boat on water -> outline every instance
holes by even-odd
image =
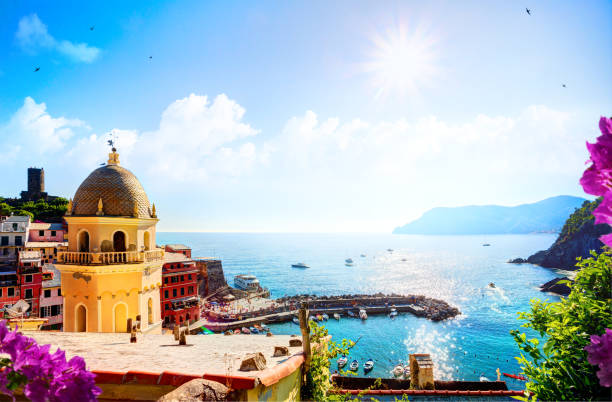
[[[492,288],[496,288],[496,285],[492,282],[490,282],[488,286]]]
[[[266,331],[270,330],[269,329],[269,327],[265,324],[261,323],[263,324],[260,324],[261,330]]]
[[[367,314],[365,309],[360,309],[359,312],[359,318],[363,320],[366,320],[367,318]]]
[[[244,334],[249,334],[252,332],[248,329],[250,328],[244,327],[241,329],[241,332]]]
[[[490,382],[490,380],[488,378],[481,374],[480,379],[479,377],[480,382]]]
[[[352,260],[352,258],[347,258],[346,260],[345,258],[345,263],[350,264],[351,264],[355,261]]]
[[[372,370],[374,366],[374,362],[372,359],[368,359],[364,364],[363,366],[364,370],[366,373]]]
[[[527,381],[528,380],[525,376],[521,375],[512,374],[506,373],[502,373],[504,376],[512,378],[523,381]]]
[[[236,288],[247,291],[256,291],[260,288],[260,284],[258,280],[255,275],[236,275],[234,278],[234,284]]]
[[[339,321],[340,319],[340,314],[336,313],[334,313],[333,316],[333,318]]]
[[[349,367],[351,371],[357,371],[359,367],[359,362],[357,360],[353,360],[350,365]]]
[[[356,313],[351,310],[348,310],[347,313],[349,317],[353,317],[356,318],[359,316]]]
[[[348,358],[345,356],[341,356],[337,361],[338,368],[342,368],[342,367],[346,366],[347,362],[348,362]]]
[[[397,378],[401,377],[403,375],[404,371],[404,367],[400,364],[397,364],[392,371],[393,376]]]
[[[321,314],[323,315],[321,316],[324,321],[326,321],[330,318],[329,317],[328,315],[324,313],[325,314]]]
[[[394,250],[390,248],[386,250],[391,253],[391,252],[395,251]]]
[[[398,313],[396,309],[397,308],[391,308],[389,315],[392,318],[397,316],[398,314]]]
[[[481,246],[487,247],[488,246],[492,246],[488,243],[485,243]]]
[[[299,319],[297,317],[293,317],[292,321],[293,321],[294,324],[300,325]]]
[[[365,258],[366,256],[366,254],[360,254],[361,259],[362,258]]]
[[[253,334],[258,334],[259,332],[259,330],[253,326],[254,327],[250,327],[249,329],[252,335]]]
[[[303,269],[310,268],[309,266],[304,263],[300,262],[298,263],[292,264],[291,267],[295,268],[299,268]]]

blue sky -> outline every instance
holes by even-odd
[[[105,134],[114,129],[123,165],[138,175],[161,218],[159,230],[266,231],[389,231],[432,207],[490,203],[513,205],[561,194],[584,195],[577,183],[587,158],[584,141],[596,138],[598,117],[612,111],[612,2],[467,2],[435,1],[369,2],[354,1],[314,2],[55,2],[0,2],[0,144],[3,150],[1,196],[15,195],[24,188],[27,166],[45,166],[48,192],[70,197],[87,174],[106,159]]]

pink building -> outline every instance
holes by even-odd
[[[65,229],[61,223],[54,223],[34,222],[29,225],[29,237],[28,241],[33,242],[64,242],[64,237]]]
[[[60,272],[51,264],[46,264],[44,268],[43,275],[42,290],[40,294],[40,318],[48,318],[48,322],[44,325],[42,329],[62,329],[63,317],[63,297],[61,294],[61,289]]]

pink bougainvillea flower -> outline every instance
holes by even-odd
[[[597,138],[595,143],[586,143],[590,156],[589,162],[592,164],[585,171],[580,181],[585,192],[599,196],[603,196],[603,200],[599,206],[593,212],[596,224],[608,224],[612,225],[612,119],[605,117],[601,117],[599,127],[602,134]],[[600,236],[600,240],[612,248],[612,236],[608,235]]]
[[[595,335],[591,335],[591,344],[583,348],[589,353],[587,358],[590,364],[597,365],[600,369],[597,373],[601,385],[607,387],[612,387],[612,330],[607,328],[606,328],[605,333],[600,336]]]

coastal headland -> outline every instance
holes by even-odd
[[[259,324],[278,323],[291,321],[297,314],[302,302],[307,304],[311,316],[323,314],[333,315],[335,312],[341,316],[350,316],[351,312],[356,314],[362,308],[368,315],[375,314],[390,314],[392,307],[398,312],[405,312],[434,321],[440,321],[452,318],[462,313],[456,308],[442,300],[430,298],[420,295],[405,295],[376,293],[371,295],[363,294],[342,295],[330,296],[303,295],[287,296],[272,300],[268,307],[254,311],[233,314],[225,311],[230,310],[217,306],[211,309],[204,309],[203,318],[190,326],[190,330],[196,333],[203,327],[215,332],[221,332]]]

